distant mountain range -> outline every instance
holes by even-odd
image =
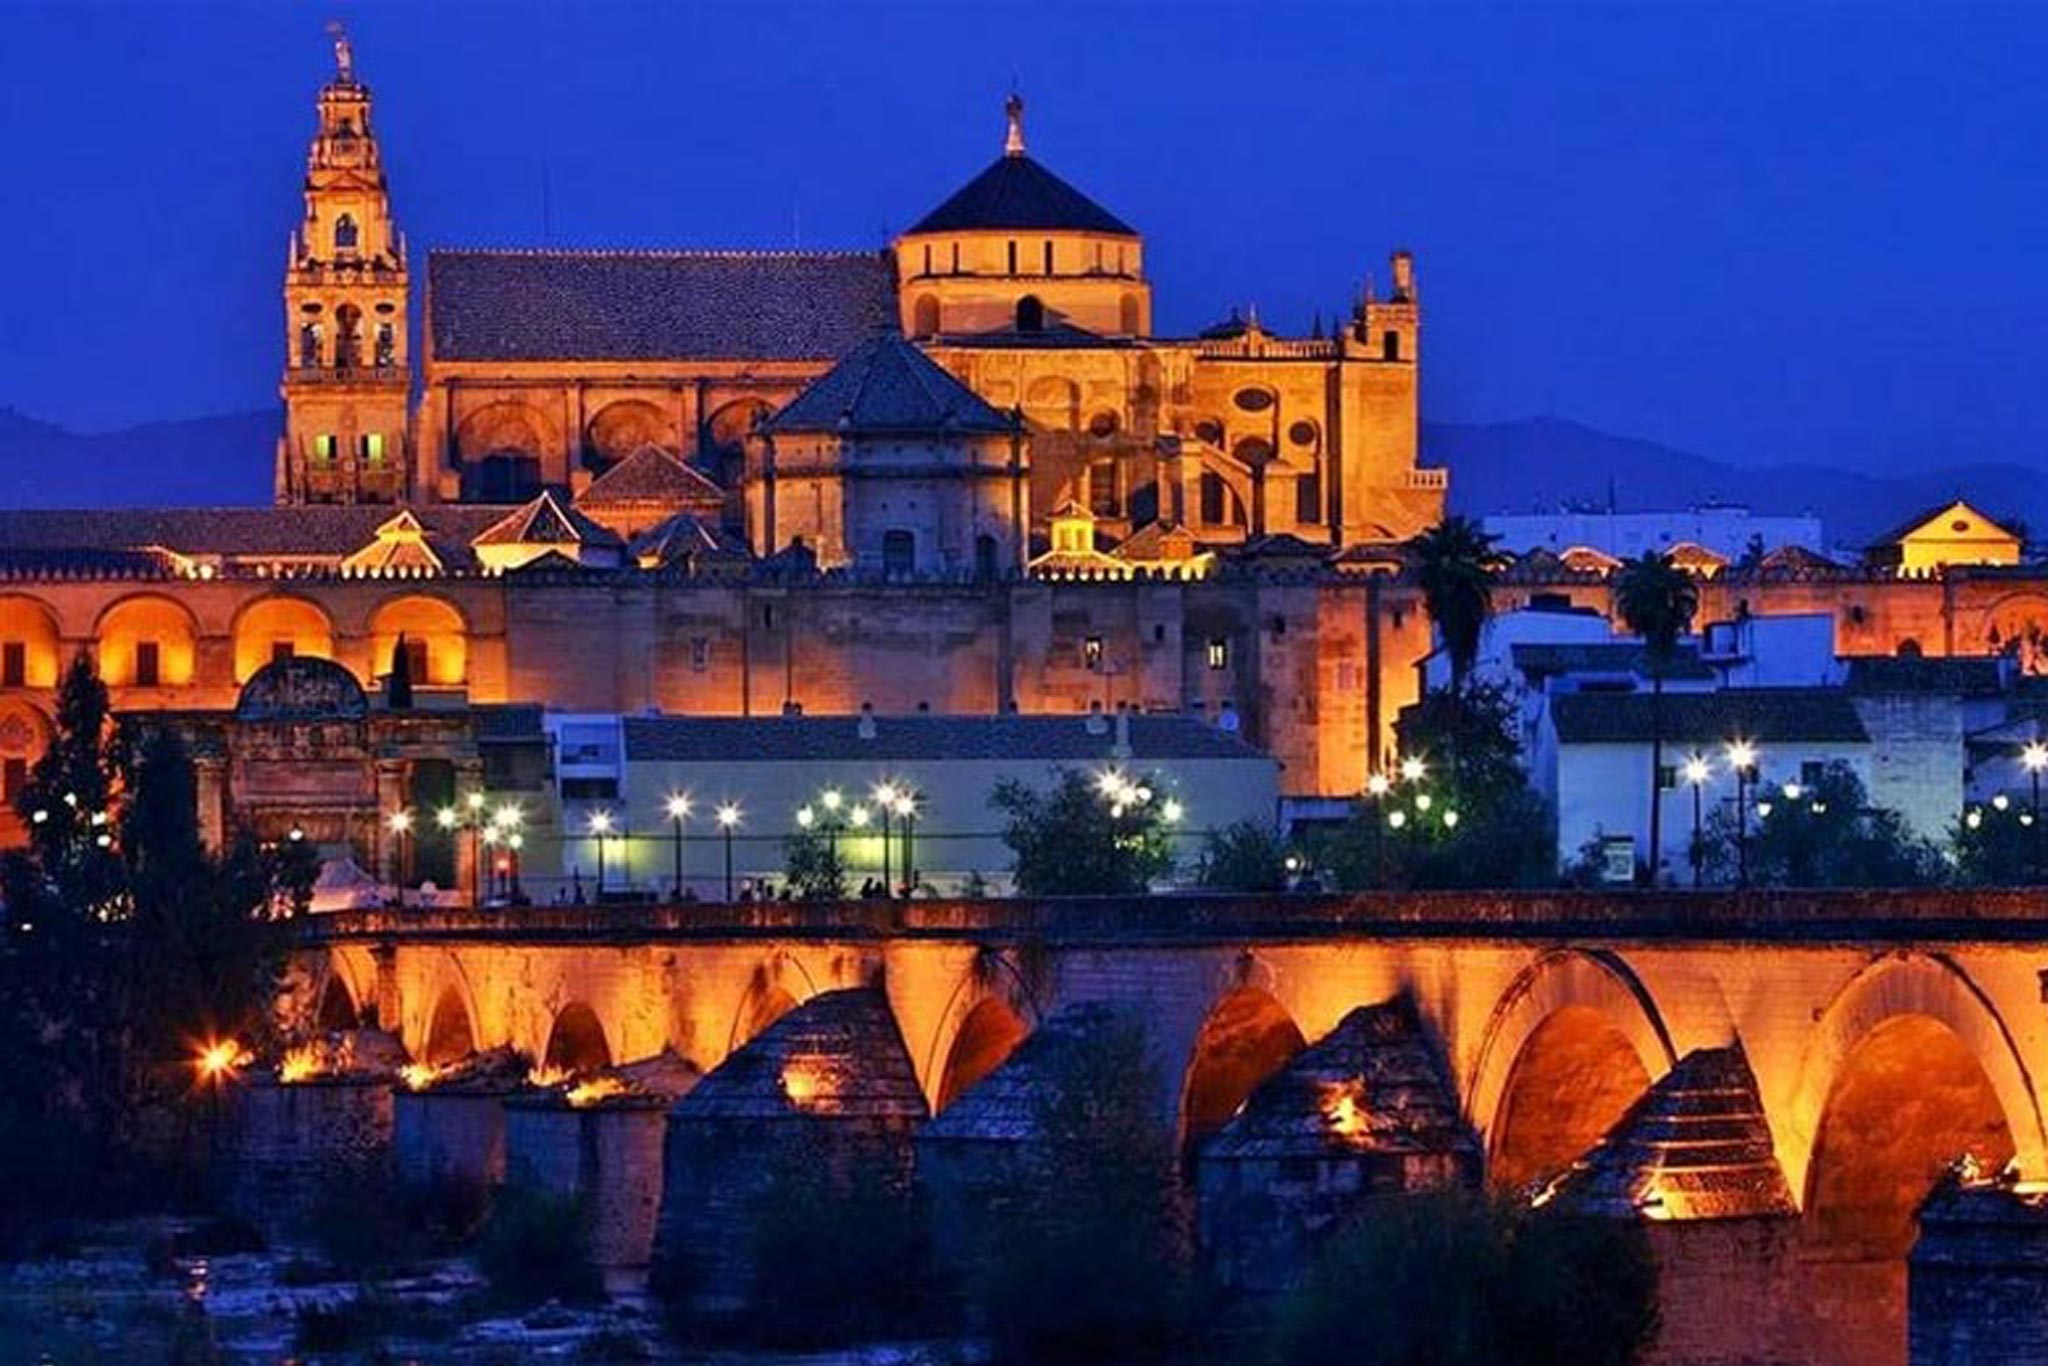
[[[1425,462],[1450,468],[1452,509],[1474,515],[1554,509],[1563,503],[1604,505],[1611,491],[1622,510],[1682,508],[1709,502],[1737,502],[1761,513],[1816,513],[1833,545],[1861,545],[1922,508],[1963,495],[1993,516],[2018,519],[2038,533],[2048,530],[2048,484],[2040,470],[2013,463],[1981,463],[1888,477],[1804,464],[1743,467],[1554,418],[1484,424],[1424,423]],[[19,507],[109,507],[262,504],[271,501],[273,456],[281,419],[274,409],[149,424],[101,434],[80,434],[0,407],[0,505]]]
[[[1976,463],[1883,477],[1810,464],[1738,466],[1642,440],[1616,436],[1568,421],[1542,418],[1487,424],[1424,423],[1423,446],[1425,463],[1449,467],[1452,509],[1472,515],[1556,510],[1562,504],[1605,506],[1611,492],[1620,511],[1674,510],[1712,502],[1740,504],[1759,514],[1816,514],[1832,546],[1861,547],[1925,508],[1963,496],[1990,516],[2021,522],[2037,536],[2048,532],[2048,484],[2041,469],[2014,463]]]

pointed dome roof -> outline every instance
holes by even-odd
[[[1138,232],[1025,153],[1021,125],[1023,102],[1013,93],[1006,105],[1009,127],[1004,154],[908,230],[912,234],[958,231],[1017,229],[1081,231],[1135,237]]]
[[[772,431],[874,431],[928,433],[1009,433],[1015,424],[897,333],[882,331],[852,352],[767,421]]]

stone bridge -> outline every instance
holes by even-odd
[[[1797,1215],[1802,1260],[1862,1270],[1812,1297],[1845,1360],[1897,1360],[1903,1263],[1917,1205],[1942,1167],[1962,1153],[2048,1177],[2042,1082],[2048,1069],[2048,897],[2019,891],[1796,893],[1466,893],[1254,898],[1222,897],[536,909],[513,912],[359,912],[323,917],[307,930],[297,1005],[334,1025],[374,1012],[415,1057],[438,1062],[501,1043],[573,1068],[634,1059],[670,1047],[707,1071],[801,1000],[855,985],[883,990],[935,1113],[998,1064],[1037,1023],[1076,1003],[1111,1003],[1145,1020],[1161,1082],[1159,1105],[1190,1149],[1229,1120],[1259,1083],[1357,1007],[1406,996],[1439,1049],[1497,1189],[1514,1190],[1569,1166],[1689,1053],[1740,1046]],[[1842,1345],[1880,1301],[1889,1320],[1866,1346]]]

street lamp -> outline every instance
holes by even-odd
[[[2038,822],[2040,815],[2041,788],[2043,768],[2048,768],[2048,745],[2037,738],[2023,746],[2021,752],[2021,763],[2029,775],[2031,783],[2031,813]]]
[[[1747,820],[1748,785],[1755,779],[1757,756],[1756,747],[1747,740],[1737,739],[1729,743],[1726,748],[1727,758],[1736,780],[1736,804],[1738,820],[1738,887],[1746,888],[1748,873],[1748,843]],[[1768,807],[1760,807],[1760,814],[1768,814]]]
[[[1402,760],[1399,769],[1402,779],[1410,782],[1419,781],[1424,775],[1426,771],[1426,766],[1423,760],[1418,757],[1411,756]]]
[[[602,903],[605,891],[606,873],[606,855],[605,838],[613,826],[613,817],[608,810],[592,811],[588,819],[588,828],[595,841],[597,861],[596,872],[596,901]]]
[[[724,857],[725,900],[729,903],[733,900],[733,848],[735,828],[741,823],[742,815],[738,803],[728,802],[717,807],[715,818],[723,833]]]
[[[684,885],[684,824],[692,811],[692,803],[688,794],[679,792],[669,796],[665,805],[666,812],[672,822],[673,834],[673,871],[675,894],[678,900],[682,900]]]
[[[392,874],[398,888],[399,907],[403,910],[406,886],[410,879],[410,869],[407,855],[409,851],[408,839],[413,829],[414,819],[412,813],[408,810],[401,808],[390,813],[386,820],[386,826],[393,838]]]
[[[900,789],[897,794],[896,809],[901,821],[903,844],[903,878],[906,896],[914,895],[917,886],[914,859],[914,827],[916,811],[916,798],[908,789]]]
[[[890,819],[896,807],[897,792],[893,785],[885,781],[874,786],[872,795],[880,813],[882,849],[882,884],[884,897],[894,897],[894,886],[891,874]]]
[[[1690,859],[1693,875],[1693,885],[1696,890],[1702,885],[1704,857],[1703,830],[1703,789],[1711,774],[1711,765],[1703,755],[1695,753],[1686,760],[1683,771],[1685,779],[1692,789],[1693,827]]]

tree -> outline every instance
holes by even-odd
[[[1555,882],[1554,819],[1543,801],[1529,786],[1523,767],[1518,706],[1505,684],[1477,682],[1460,692],[1434,691],[1403,712],[1395,726],[1401,753],[1419,766],[1418,777],[1397,776],[1385,794],[1361,800],[1351,823],[1316,844],[1314,858],[1344,887],[1476,888],[1545,885]]]
[[[1614,589],[1617,610],[1630,631],[1642,637],[1652,682],[1650,816],[1648,850],[1651,885],[1660,881],[1662,847],[1663,681],[1676,653],[1678,639],[1686,632],[1699,604],[1695,580],[1661,551],[1645,551],[1641,556],[1625,561],[1615,574]]]
[[[1198,884],[1208,889],[1253,892],[1280,891],[1287,883],[1286,851],[1276,832],[1263,823],[1241,821],[1208,833],[1197,873]]]
[[[1509,561],[1497,548],[1498,538],[1484,531],[1476,521],[1461,515],[1452,515],[1413,538],[1407,546],[1429,615],[1450,658],[1452,691],[1461,690],[1476,660],[1481,634],[1492,610],[1492,579]]]
[[[1764,788],[1757,793],[1748,830],[1750,880],[1757,885],[1806,888],[1926,886],[1942,880],[1947,863],[1931,842],[1913,835],[1897,811],[1870,806],[1861,780],[1845,763],[1829,763],[1814,784]],[[1707,848],[1717,876],[1725,877],[1737,861],[1738,817],[1716,811]]]
[[[792,897],[805,900],[836,900],[845,897],[846,872],[835,832],[804,829],[785,839],[786,860],[785,875]]]
[[[1006,822],[1001,836],[1013,855],[1017,890],[1026,896],[1122,895],[1140,893],[1171,866],[1167,824],[1153,779],[1130,779],[1110,772],[1094,778],[1071,768],[1056,768],[1050,790],[1043,792],[1017,779],[1002,779],[991,793],[990,805]]]
[[[1958,880],[1970,886],[2015,886],[2040,884],[2048,874],[2048,821],[2037,821],[2031,809],[2021,810],[2002,797],[1985,807],[1972,806],[1951,826],[1948,837]]]
[[[1487,1202],[1473,1194],[1456,1192],[1433,1196],[1403,1195],[1377,1199],[1327,1245],[1303,1285],[1277,1307],[1270,1360],[1296,1366],[1335,1366],[1359,1359],[1359,1343],[1371,1343],[1370,1360],[1388,1366],[1484,1366],[1565,1362],[1590,1366],[1627,1366],[1648,1345],[1657,1324],[1657,1270],[1645,1233],[1639,1223]]]

